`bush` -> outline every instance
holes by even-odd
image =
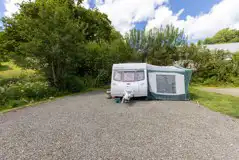
[[[231,77],[231,79],[232,83],[236,86],[239,86],[239,77]]]
[[[95,80],[95,84],[94,87],[100,87],[105,85],[109,82],[110,78],[110,77],[107,71],[102,69],[103,70],[100,70],[98,75]]]
[[[85,89],[86,88],[83,80],[80,79],[82,78],[75,76],[68,76],[65,81],[66,81],[66,90],[68,90],[70,92],[74,93],[79,92]]]
[[[9,99],[14,99],[12,100],[17,99],[21,99],[19,98],[24,97],[24,92],[25,91],[21,90],[21,87],[17,85],[13,84],[15,85],[11,85],[5,89],[5,92],[3,94]]]
[[[0,80],[0,86],[4,86],[9,84],[13,84],[21,80],[19,79],[21,78],[7,78],[9,79],[4,79]]]
[[[26,104],[32,101],[39,100],[53,96],[55,96],[57,93],[57,89],[54,88],[49,86],[48,82],[36,81],[38,82],[18,82],[14,84],[9,84],[4,86],[0,88],[0,106],[15,107],[25,104]]]
[[[91,76],[85,75],[87,76],[85,76],[82,78],[85,86],[87,88],[91,88],[95,87],[96,82],[94,78]]]
[[[35,72],[30,74],[24,73],[17,75],[19,76],[9,78],[1,79],[0,82],[0,110],[7,108],[15,107],[29,103],[39,100],[51,97],[57,95],[55,96],[61,95],[62,92],[57,92],[59,91],[55,88],[50,86],[46,79],[43,75],[38,73],[39,72],[33,71]]]
[[[20,85],[21,88],[24,93],[25,97],[32,99],[36,99],[36,100],[44,98],[51,96],[52,96],[58,91],[54,88],[50,87],[48,83],[46,82],[28,82]]]

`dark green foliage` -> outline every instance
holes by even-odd
[[[85,85],[81,78],[76,76],[70,76],[66,78],[66,82],[65,83],[66,87],[64,88],[67,88],[69,91],[70,92],[76,93],[77,92],[83,91],[85,89]]]
[[[105,71],[107,70],[101,69],[103,70],[99,70],[98,76],[96,77],[95,82],[95,87],[98,87],[103,86],[110,82],[110,76],[109,72]]]
[[[5,43],[5,40],[6,36],[4,32],[0,30],[0,65],[1,69],[3,66],[1,66],[1,62],[3,62],[7,60],[8,60],[7,50],[6,49],[7,43]]]

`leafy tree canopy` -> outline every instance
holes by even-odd
[[[134,50],[138,53],[142,55],[142,61],[157,65],[172,65],[174,61],[178,60],[179,59],[179,55],[177,51],[178,48],[187,44],[187,38],[185,35],[183,30],[180,30],[172,25],[167,25],[166,27],[162,27],[159,29],[154,28],[148,31],[142,30],[138,30],[134,29],[129,32],[130,33],[126,35],[126,40]]]
[[[8,52],[13,52],[13,56],[17,62],[28,67],[33,67],[45,73],[46,76],[51,84],[61,89],[67,88],[67,81],[73,76],[84,76],[88,74],[97,78],[101,69],[108,71],[113,62],[122,62],[132,56],[129,56],[130,49],[124,42],[122,37],[112,26],[110,21],[105,14],[101,13],[97,10],[88,10],[78,5],[83,1],[78,1],[76,5],[73,0],[37,0],[34,2],[27,2],[20,4],[20,8],[19,13],[10,18],[3,18],[4,30],[4,42],[8,44],[6,48]]]
[[[213,37],[209,38],[207,38],[204,40],[204,44],[212,44],[227,43],[239,42],[239,30],[226,28],[227,29],[223,29],[216,33]]]

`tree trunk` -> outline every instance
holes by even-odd
[[[54,85],[57,86],[57,82],[55,72],[54,66],[54,62],[52,60],[51,68],[52,66],[52,70],[53,82]]]

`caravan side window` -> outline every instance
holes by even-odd
[[[116,81],[121,81],[122,79],[122,72],[120,71],[114,71],[114,75],[113,79]]]
[[[144,71],[136,71],[136,79],[137,81],[141,81],[145,79],[145,76]]]
[[[157,91],[159,93],[171,93],[176,94],[176,84],[175,75],[156,75]]]

